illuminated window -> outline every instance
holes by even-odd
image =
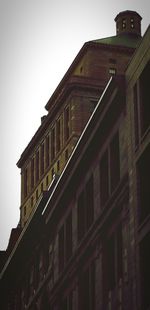
[[[109,68],[109,74],[112,75],[116,75],[116,68]]]

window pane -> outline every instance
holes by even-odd
[[[58,251],[59,267],[59,272],[61,272],[63,270],[64,266],[64,226],[60,229],[59,233],[58,242],[59,243],[58,248],[59,246]]]
[[[117,132],[111,142],[110,147],[110,167],[111,185],[111,191],[113,191],[117,185],[119,181],[120,177],[120,162],[119,145],[119,136],[118,132]]]
[[[31,190],[34,186],[34,158],[32,158],[31,163]]]
[[[137,187],[138,192],[138,196],[140,216],[140,220],[143,221],[150,213],[150,195],[149,184],[150,166],[150,146],[148,146],[144,152],[139,160],[137,165],[138,179],[138,189]]]
[[[38,182],[39,178],[39,150],[36,155],[36,182]]]
[[[78,204],[77,208],[78,216],[78,241],[79,241],[83,238],[85,231],[85,213],[84,198],[84,191],[82,191],[78,199]]]
[[[150,107],[149,109],[150,103],[150,88],[149,84],[150,78],[150,62],[149,62],[144,69],[140,77],[140,95],[141,113],[141,119],[142,131],[143,135],[144,133],[150,125],[150,112],[149,114]]]
[[[100,196],[101,204],[104,205],[104,204],[107,200],[109,195],[109,183],[108,166],[108,151],[106,151],[102,157],[101,161],[100,162]]]
[[[46,167],[50,166],[49,165],[49,134],[46,138]]]
[[[136,83],[133,90],[134,100],[134,122],[135,138],[135,145],[136,147],[139,141],[139,133],[138,118],[138,107],[137,92],[137,85]]]
[[[94,203],[93,186],[93,176],[91,176],[91,177],[88,181],[86,185],[86,210],[87,230],[90,227],[93,221],[94,217]]]
[[[72,211],[67,218],[66,223],[66,261],[71,257],[72,253]]]
[[[53,128],[51,134],[51,159],[53,162],[55,155],[55,128]]]
[[[41,174],[41,176],[44,172],[44,144],[42,144],[41,147],[41,153],[40,162],[40,166],[41,172],[40,170]]]

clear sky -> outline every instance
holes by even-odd
[[[0,0],[0,250],[5,249],[8,243],[10,232],[12,227],[16,227],[19,221],[20,195],[20,172],[16,165],[21,154],[40,124],[40,118],[46,113],[44,107],[68,68],[84,43],[88,41],[109,36],[115,35],[115,24],[114,19],[120,11],[129,10],[135,10],[143,17],[142,24],[142,35],[148,27],[150,12],[150,4],[149,0],[128,0],[124,1],[106,0],[105,1],[95,0]]]

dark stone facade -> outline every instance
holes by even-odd
[[[1,309],[21,310],[26,309],[37,310],[103,310],[108,309],[117,310],[145,310],[150,308],[148,283],[150,272],[149,264],[150,224],[148,181],[147,173],[149,168],[150,148],[149,119],[146,112],[150,93],[147,82],[150,78],[150,29],[149,27],[124,74],[111,76],[86,126],[82,132],[60,176],[56,174],[48,188],[42,192],[33,210],[1,272],[0,279],[0,286],[1,296],[0,301]],[[80,122],[76,122],[76,126],[80,126]],[[79,92],[78,87],[74,92]],[[86,90],[83,97],[86,97]]]

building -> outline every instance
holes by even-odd
[[[85,43],[61,82],[45,107],[49,113],[42,119],[42,123],[18,161],[18,166],[21,170],[21,197],[20,234],[14,246],[3,265],[0,277],[1,305],[2,309],[16,309],[89,310],[108,309],[145,310],[150,308],[149,293],[149,283],[150,269],[149,265],[150,253],[147,248],[150,243],[150,222],[148,180],[148,175],[150,152],[150,124],[148,102],[150,91],[148,84],[150,76],[150,28],[148,28],[143,38],[141,38],[140,26],[141,18],[136,12],[126,11],[118,14],[116,18],[116,36]]]
[[[46,105],[47,115],[42,118],[42,123],[18,161],[18,166],[21,170],[21,199],[20,214],[21,226],[23,228],[32,211],[42,191],[47,189],[51,182],[54,173],[61,174],[68,159],[78,140],[78,139],[109,79],[112,74],[122,74],[126,68],[130,58],[141,38],[141,33],[140,24],[141,18],[137,13],[128,11],[117,15],[116,19],[116,31],[117,35],[109,38],[88,42],[83,46],[54,93]],[[126,19],[126,25],[123,24]]]

